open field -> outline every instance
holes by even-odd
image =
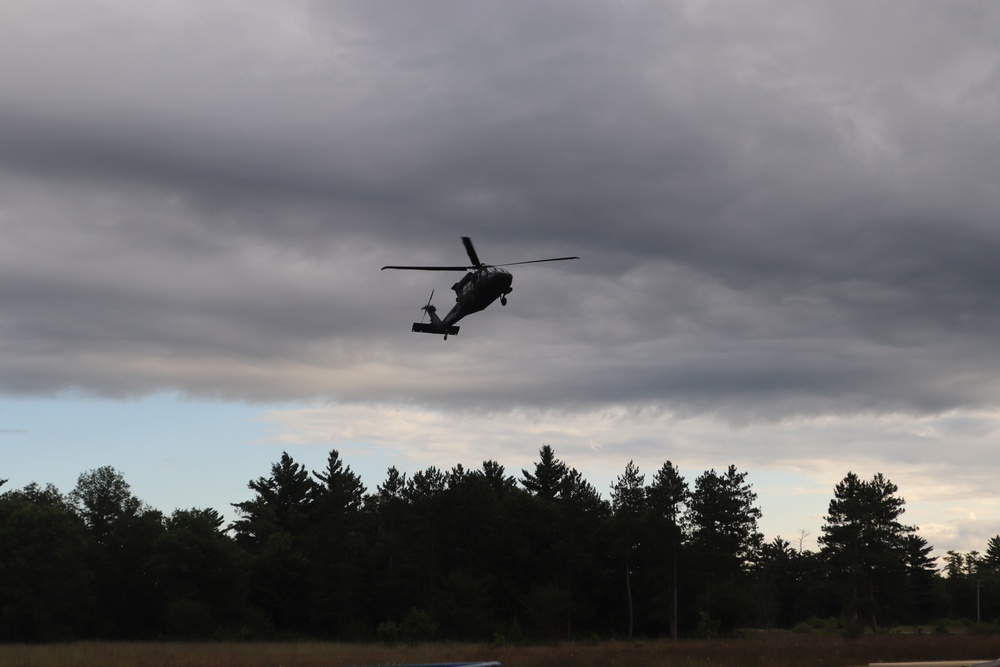
[[[503,647],[475,644],[432,643],[410,646],[311,642],[289,643],[147,643],[89,642],[45,645],[0,645],[0,666],[9,667],[331,667],[470,661],[501,661],[505,667],[607,666],[664,667],[672,666],[695,667],[724,665],[731,667],[850,667],[877,662],[929,661],[991,659],[1000,656],[1000,636],[951,635],[891,635],[853,639],[814,634],[787,634],[750,639],[706,640],[569,643],[547,646]]]

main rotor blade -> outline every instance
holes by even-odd
[[[389,269],[406,270],[442,271],[459,271],[464,272],[475,268],[477,267],[462,267],[456,266],[446,267],[424,266],[399,266],[391,265],[389,266],[383,266],[381,270]]]
[[[462,237],[462,240],[472,264],[477,268],[483,265],[482,264],[477,254],[469,237]]]
[[[507,266],[525,264],[536,263],[571,260],[580,259],[580,258],[576,256],[571,256],[569,257],[561,257],[527,261],[508,263],[495,265],[498,266]]]

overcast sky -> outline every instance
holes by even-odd
[[[834,485],[851,470],[866,478],[879,471],[898,484],[912,524],[938,549],[981,550],[1000,529],[1000,453],[1000,9],[990,2],[608,2],[398,2],[40,0],[0,5],[0,436],[9,486],[53,482],[67,492],[84,469],[113,464],[158,509],[239,502],[284,449],[319,470],[330,448],[339,448],[373,491],[389,464],[408,470],[496,459],[517,475],[546,443],[604,492],[632,458],[648,476],[669,459],[689,477],[736,463],[759,491],[765,533],[814,547]],[[385,264],[463,264],[462,236],[470,236],[487,264],[578,254],[580,261],[515,267],[511,303],[471,316],[449,340],[409,332],[433,288],[437,306],[447,309],[456,274],[378,271]],[[192,472],[208,451],[215,462],[210,474]]]

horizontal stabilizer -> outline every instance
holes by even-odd
[[[420,323],[414,322],[411,331],[416,332],[428,333],[442,335],[457,335],[460,328],[459,326],[451,326],[444,328],[435,325],[431,323]]]

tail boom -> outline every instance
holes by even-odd
[[[428,333],[442,335],[446,338],[450,335],[456,335],[459,331],[459,327],[448,324],[439,317],[436,313],[436,307],[430,304],[430,299],[427,304],[422,308],[430,318],[430,323],[414,322],[411,329],[412,332]]]

